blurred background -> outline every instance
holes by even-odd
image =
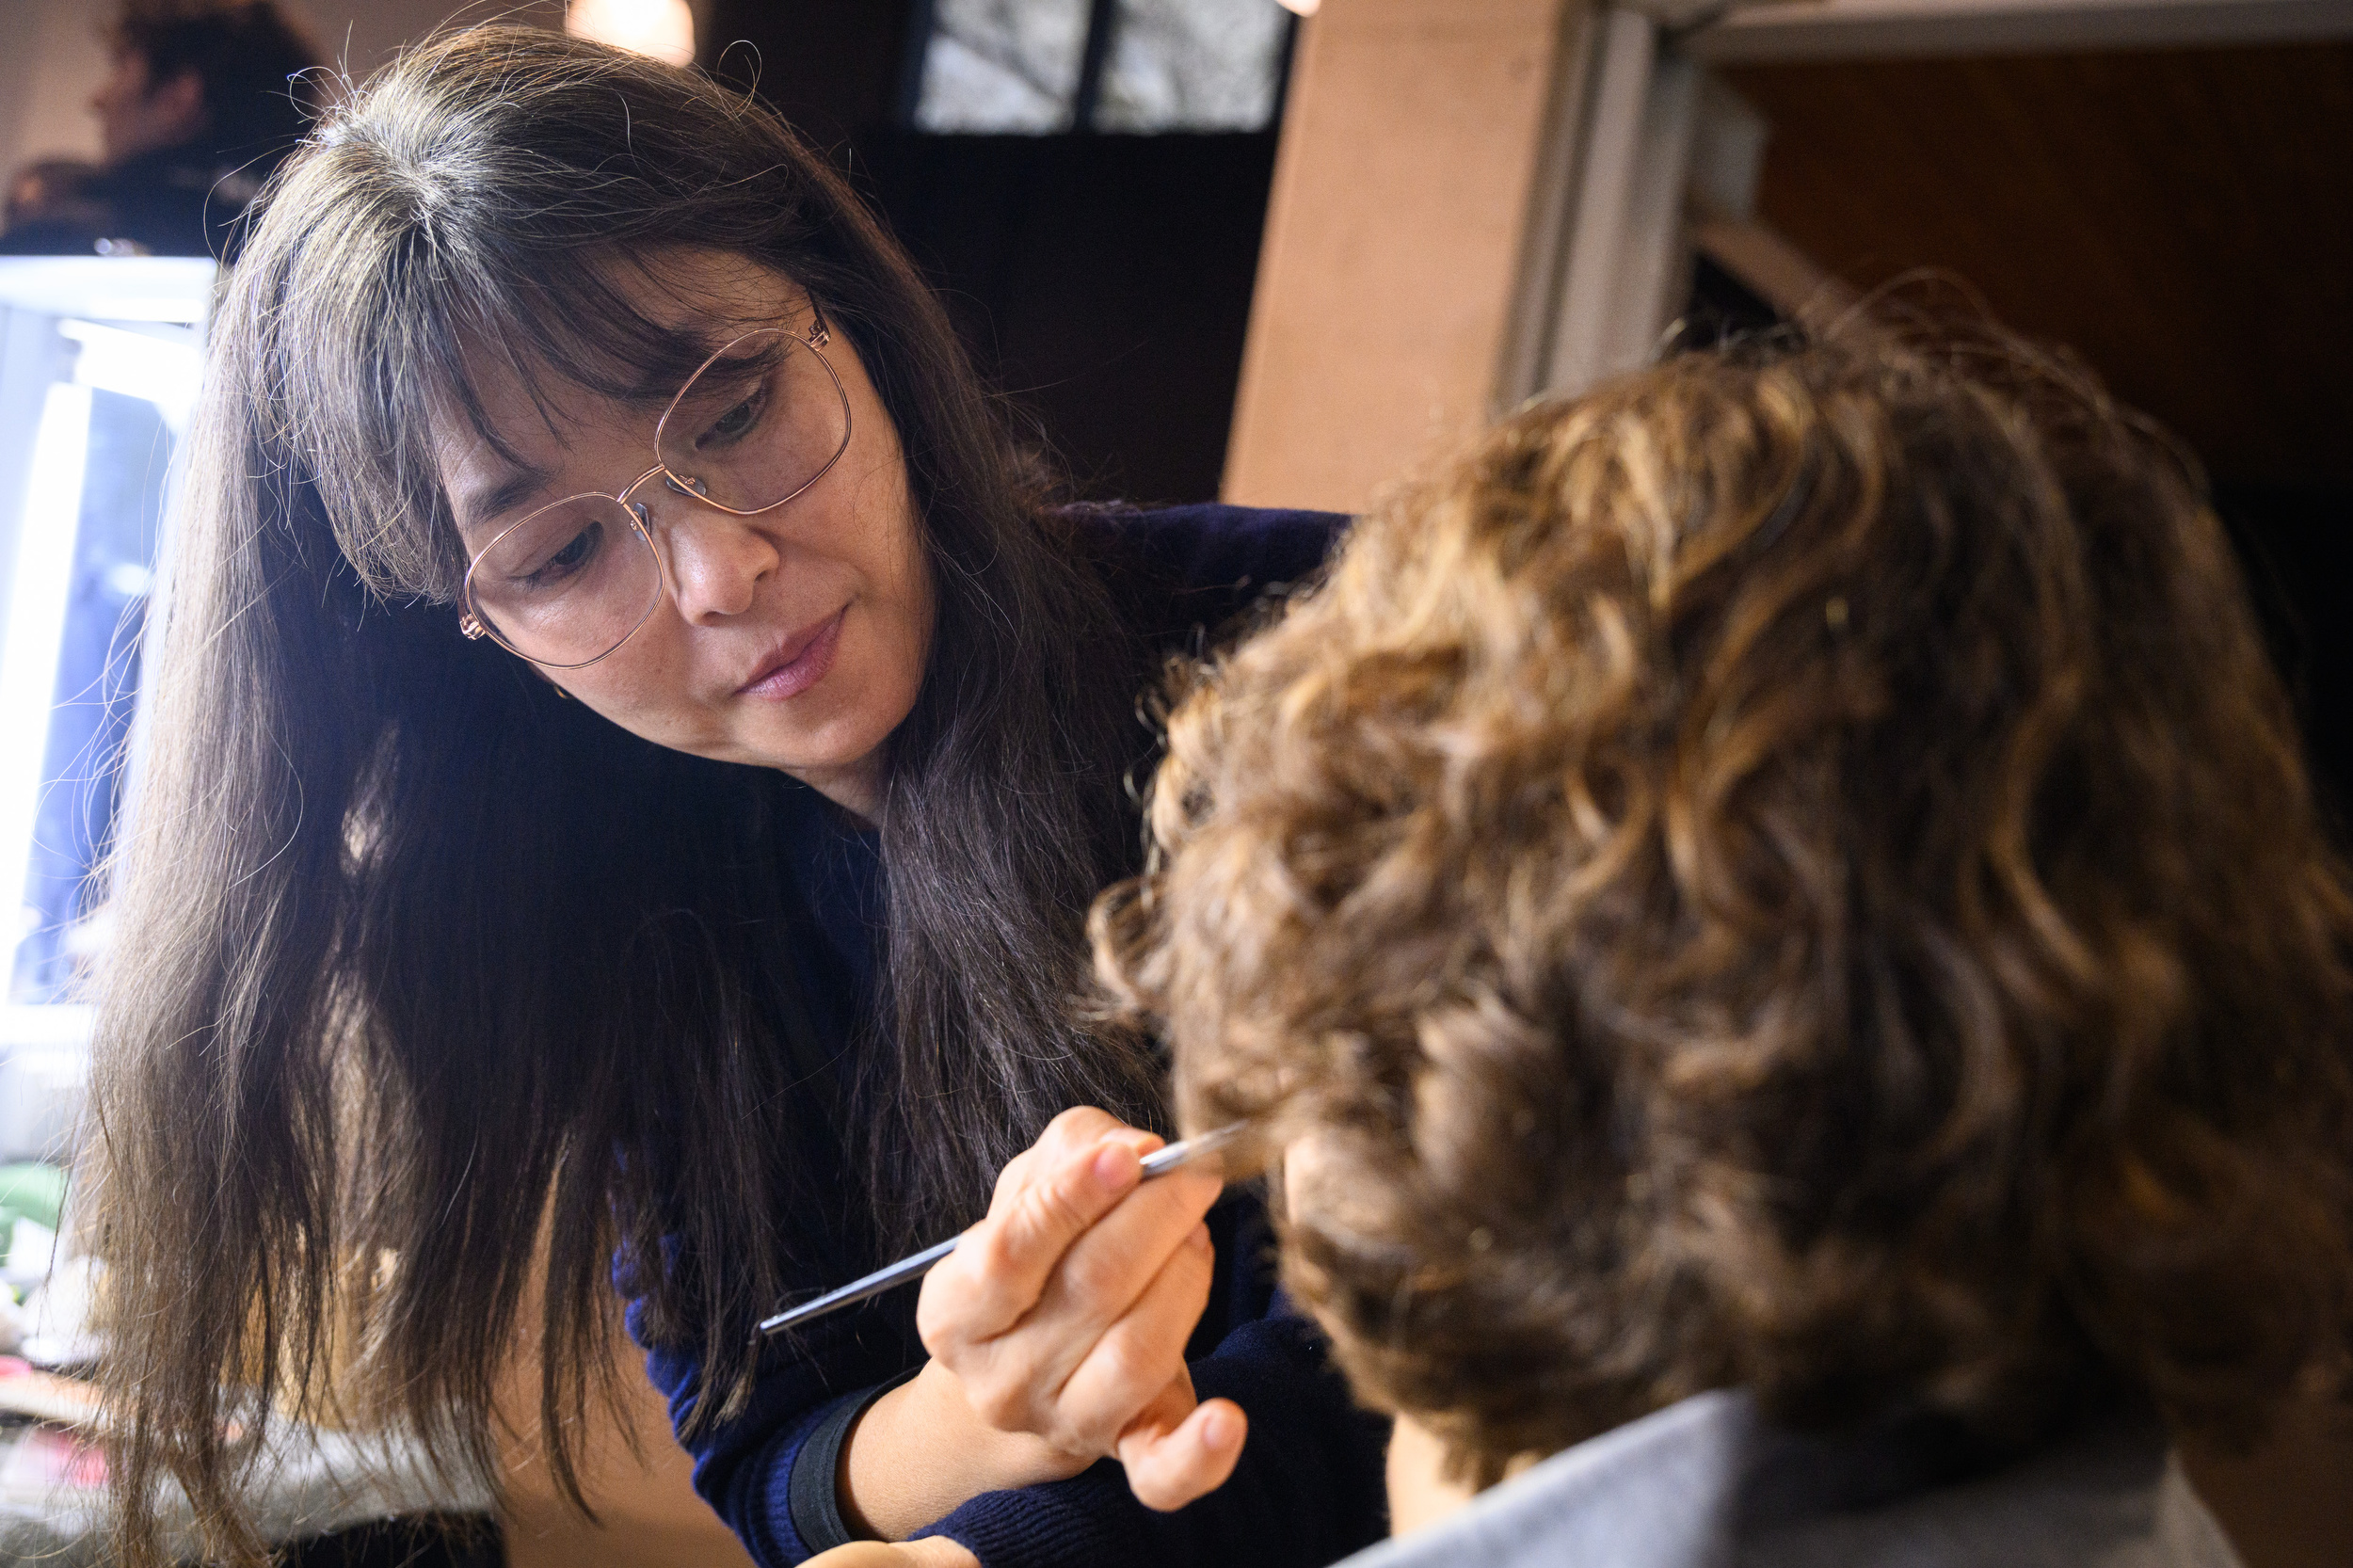
[[[498,18],[580,31],[700,69],[775,105],[828,152],[937,282],[968,345],[1079,496],[1356,508],[1424,457],[1529,397],[1574,392],[1673,344],[1832,318],[1892,281],[1930,273],[1937,296],[2075,350],[2119,394],[2177,431],[2209,471],[2340,820],[2353,771],[2345,595],[2353,581],[2353,0],[548,0],[453,9],[449,0],[279,0],[273,8],[167,0],[0,0],[0,171],[8,179],[0,248],[0,1348],[71,1349],[69,1304],[31,1316],[57,1223],[56,1171],[76,1120],[88,1015],[77,991],[105,943],[103,864],[137,753],[140,632],[156,596],[177,444],[199,378],[204,310],[240,210],[316,109],[434,27]],[[482,1548],[518,1563],[737,1562],[649,1410],[642,1456],[613,1434],[595,1476],[603,1525],[565,1515],[519,1444],[504,1541]],[[2298,1561],[2256,1527],[2238,1543],[2256,1568]]]

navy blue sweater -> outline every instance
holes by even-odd
[[[1383,1456],[1386,1427],[1354,1408],[1309,1323],[1288,1307],[1273,1284],[1268,1226],[1256,1200],[1243,1194],[1211,1211],[1217,1263],[1209,1306],[1186,1351],[1199,1397],[1230,1397],[1249,1414],[1249,1436],[1234,1475],[1220,1490],[1173,1513],[1157,1513],[1137,1503],[1116,1461],[1106,1460],[1070,1480],[979,1496],[921,1532],[961,1541],[989,1568],[1118,1563],[1129,1568],[1212,1563],[1218,1568],[1312,1568],[1342,1557],[1384,1534]],[[815,1323],[796,1343],[769,1349],[750,1405],[735,1419],[689,1440],[696,1486],[763,1565],[796,1563],[840,1538],[834,1494],[840,1444],[853,1417],[881,1390],[923,1364],[910,1288]],[[1343,520],[1321,514],[1202,506],[1100,515],[1112,589],[1132,627],[1166,651],[1193,651],[1271,588],[1311,573]],[[811,954],[802,976],[815,1027],[843,1049],[871,997],[882,893],[879,838],[849,829],[810,792],[796,791],[789,839],[793,872],[829,952]],[[693,1410],[702,1356],[694,1345],[659,1345],[648,1352],[648,1371],[680,1426]],[[859,1270],[811,1230],[792,1272],[812,1288],[841,1282]]]

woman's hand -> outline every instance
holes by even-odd
[[[918,1326],[932,1359],[916,1379],[879,1400],[850,1436],[840,1477],[843,1511],[884,1537],[921,1527],[980,1492],[1068,1478],[1108,1454],[1119,1458],[1137,1498],[1155,1509],[1175,1509],[1216,1488],[1230,1475],[1247,1432],[1245,1414],[1229,1400],[1196,1401],[1182,1352],[1206,1303],[1214,1263],[1204,1215],[1222,1187],[1214,1167],[1190,1167],[1143,1185],[1138,1161],[1161,1141],[1092,1108],[1066,1112],[1000,1175],[989,1212],[924,1282]]]
[[[1138,1498],[1155,1509],[1176,1509],[1223,1483],[1239,1455],[1247,1417],[1230,1400],[1196,1401],[1182,1351],[1205,1305],[1214,1266],[1210,1239],[1203,1217],[1223,1185],[1213,1172],[1192,1167],[1141,1186],[1139,1160],[1162,1142],[1089,1107],[1059,1115],[1034,1147],[1011,1162],[1000,1176],[988,1215],[926,1281],[917,1320],[927,1351],[961,1383],[966,1400],[994,1429],[1035,1436],[1073,1472],[1107,1453],[1120,1458]]]

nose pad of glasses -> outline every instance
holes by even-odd
[[[690,494],[698,498],[707,498],[706,486],[701,479],[691,476],[682,482],[673,475],[665,472],[663,477],[664,485],[676,493],[683,495]]]
[[[630,510],[636,520],[640,528],[649,532],[650,526],[649,510],[643,502],[630,504]]]

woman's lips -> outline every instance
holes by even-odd
[[[846,613],[846,606],[824,623],[814,634],[793,647],[789,645],[768,666],[738,689],[737,695],[771,701],[786,701],[817,684],[830,671],[838,648],[840,631]]]

